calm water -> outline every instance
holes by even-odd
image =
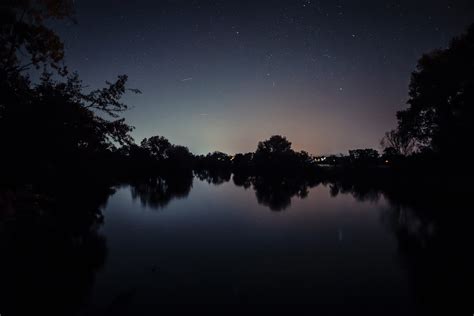
[[[387,222],[394,211],[383,197],[362,202],[347,193],[331,197],[328,187],[321,185],[311,189],[305,199],[294,197],[284,210],[275,211],[263,204],[259,204],[254,190],[236,186],[230,181],[217,186],[195,179],[188,197],[167,198],[165,203],[150,200],[150,192],[140,195],[135,188],[128,186],[119,187],[104,209],[105,223],[99,232],[106,237],[108,253],[104,267],[98,272],[85,311],[99,313],[110,310],[134,313],[156,307],[155,311],[160,311],[159,304],[230,304],[234,305],[257,304],[270,304],[277,309],[282,305],[315,305],[316,310],[345,311],[366,310],[397,314],[411,312],[416,306],[411,280],[401,262],[396,238]]]
[[[66,187],[64,202],[67,208],[58,213],[67,215],[58,220],[56,216],[13,216],[14,220],[0,222],[0,246],[3,256],[0,262],[0,312],[2,316],[31,314],[31,308],[39,314],[60,315],[154,315],[167,311],[196,313],[211,307],[223,314],[234,312],[274,314],[280,312],[297,314],[303,311],[325,315],[431,315],[435,314],[454,315],[453,309],[472,305],[466,288],[471,284],[465,271],[471,271],[470,263],[458,255],[472,253],[471,243],[464,242],[470,234],[470,224],[467,220],[456,221],[457,209],[452,202],[418,204],[396,190],[381,191],[351,184],[310,185],[299,183],[257,181],[206,176],[176,181],[151,181],[119,186],[99,199]],[[105,201],[101,206],[104,222],[98,226],[86,210]],[[432,216],[441,213],[442,222],[456,228],[453,232],[445,229]],[[435,195],[424,202],[435,201]],[[448,209],[451,216],[444,216]]]

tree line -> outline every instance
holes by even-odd
[[[304,151],[294,151],[285,136],[275,135],[258,143],[255,152],[231,155],[216,151],[205,155],[194,155],[184,146],[171,144],[164,136],[151,136],[136,144],[131,135],[133,129],[121,115],[130,107],[121,100],[125,93],[141,93],[127,86],[127,75],[121,75],[101,88],[91,90],[84,85],[77,73],[69,71],[64,63],[64,45],[62,40],[48,25],[51,20],[74,20],[73,1],[63,0],[5,1],[0,7],[0,145],[2,151],[0,162],[4,182],[30,183],[36,180],[67,176],[105,177],[156,174],[188,173],[194,171],[204,177],[208,174],[216,178],[228,171],[242,174],[299,176],[315,173],[322,164],[351,167],[389,166],[432,161],[453,161],[452,157],[467,157],[462,153],[473,135],[474,53],[474,26],[469,27],[466,33],[453,39],[448,48],[436,50],[422,56],[411,78],[407,108],[397,113],[398,127],[385,134],[381,142],[382,154],[374,149],[357,149],[349,151],[348,155],[316,157]],[[30,80],[30,73],[35,69],[42,74],[38,80]]]

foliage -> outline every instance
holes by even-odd
[[[408,108],[397,113],[398,123],[397,133],[402,140],[409,140],[414,142],[419,150],[429,150],[443,155],[452,154],[461,151],[464,145],[472,140],[474,130],[472,123],[474,119],[473,111],[474,95],[474,25],[472,25],[465,34],[453,39],[448,48],[436,50],[422,56],[418,63],[416,71],[412,74],[409,92]]]
[[[72,18],[73,8],[71,1],[49,0],[23,0],[5,2],[0,5],[0,84],[0,145],[3,151],[1,167],[15,178],[20,178],[21,174],[32,176],[36,172],[43,173],[59,172],[60,166],[68,166],[70,170],[76,169],[80,166],[98,164],[100,159],[104,158],[118,145],[130,144],[133,140],[130,135],[131,128],[119,114],[129,108],[120,100],[127,91],[138,93],[138,89],[126,89],[127,75],[120,75],[115,82],[106,82],[106,87],[88,91],[76,73],[66,76],[66,68],[60,65],[64,56],[64,46],[58,35],[47,26],[47,20]],[[43,74],[36,83],[31,82],[26,71],[31,66],[43,69]],[[55,75],[48,68],[57,70]]]
[[[159,161],[162,161],[168,158],[168,151],[172,148],[172,144],[165,137],[159,136],[151,136],[153,137],[143,139],[141,143],[141,147],[146,151],[155,159]]]
[[[381,141],[381,145],[385,152],[386,151],[392,155],[408,156],[414,152],[415,146],[415,140],[404,133],[400,133],[396,130],[390,130],[392,131],[386,132],[384,137]]]
[[[278,135],[274,135],[267,140],[259,142],[257,148],[256,155],[282,155],[287,154],[292,152],[291,146],[291,142],[288,141],[285,137]]]
[[[353,150],[349,150],[349,155],[350,161],[352,164],[363,165],[376,165],[378,162],[379,157],[379,153],[376,150],[372,149],[357,149]]]
[[[68,18],[72,19],[74,1],[68,0],[5,0],[0,6],[0,71],[6,73],[17,73],[28,69],[31,65],[37,68],[49,66],[57,70],[62,74],[66,74],[66,69],[61,63],[64,56],[64,44],[57,34],[46,25],[46,20],[63,19]]]

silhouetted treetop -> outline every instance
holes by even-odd
[[[366,165],[373,165],[377,164],[379,156],[379,154],[376,150],[372,149],[368,148],[370,149],[359,149],[349,150],[349,156],[351,163],[355,164]]]
[[[186,174],[191,173],[195,163],[194,156],[187,147],[173,144],[165,137],[156,135],[149,138],[144,138],[139,146],[135,144],[131,144],[121,148],[118,152],[125,161],[124,167],[136,175],[147,176],[168,174],[172,173],[177,174]]]
[[[125,92],[130,91],[137,94],[142,92],[138,89],[134,89],[126,88],[126,83],[128,80],[128,75],[119,75],[116,81],[112,82],[106,81],[107,86],[101,89],[97,89],[87,94],[83,95],[85,101],[89,102],[86,107],[101,111],[115,118],[119,116],[118,112],[122,112],[128,110],[129,106],[126,104],[120,101],[122,97]]]
[[[141,147],[148,151],[152,157],[159,160],[163,160],[168,158],[168,152],[172,145],[169,141],[169,140],[162,136],[153,136],[149,138],[144,138],[141,143]]]
[[[417,69],[412,75],[409,90],[408,108],[397,113],[398,123],[398,132],[403,139],[413,139],[419,149],[427,149],[440,153],[445,153],[462,150],[463,146],[472,140],[474,128],[473,106],[474,102],[474,25],[471,25],[465,34],[453,39],[448,48],[436,50],[422,56],[417,65]]]
[[[64,56],[64,46],[62,40],[49,26],[50,20],[73,19],[74,0],[25,0],[7,1],[0,3],[0,145],[6,153],[0,158],[2,166],[9,166],[9,172],[17,179],[22,172],[27,176],[39,170],[49,173],[60,166],[78,170],[80,166],[84,166],[84,170],[92,170],[91,166],[98,163],[99,156],[104,162],[117,145],[128,145],[134,142],[130,134],[133,128],[127,124],[120,114],[129,108],[121,99],[128,90],[138,94],[140,90],[126,88],[128,77],[122,74],[114,82],[106,82],[106,87],[90,90],[84,86],[76,72],[68,76],[65,66],[61,64]],[[43,70],[40,78],[33,83],[29,79],[27,70],[32,66]]]
[[[1,160],[2,167],[8,167],[8,171],[15,178],[21,178],[20,173],[28,177],[42,170],[49,173],[64,167],[74,170],[78,170],[83,167],[93,173],[93,166],[98,164],[98,157],[102,157],[118,145],[131,144],[133,140],[130,134],[133,128],[126,123],[124,118],[117,118],[115,114],[111,118],[106,115],[98,115],[93,109],[97,107],[113,114],[116,109],[116,104],[110,104],[110,99],[118,102],[124,89],[117,92],[116,85],[124,86],[126,77],[120,78],[117,84],[100,90],[101,97],[97,98],[93,96],[95,92],[85,93],[82,83],[76,75],[71,75],[63,81],[55,81],[50,74],[44,74],[38,84],[34,85],[26,84],[15,84],[10,88],[6,88],[0,102],[0,145],[4,150]],[[14,92],[17,86],[23,92],[17,96]],[[95,107],[90,107],[91,100],[95,101]]]
[[[259,142],[258,145],[257,149],[256,154],[280,154],[287,153],[291,151],[291,142],[290,142],[284,137],[279,135],[276,135],[272,136],[267,140]]]
[[[415,146],[416,145],[415,140],[405,133],[401,133],[397,130],[392,130],[385,133],[385,135],[381,141],[381,145],[385,152],[386,151],[394,155],[407,156],[414,152]]]
[[[65,67],[59,64],[63,60],[64,54],[64,44],[57,34],[45,24],[48,19],[55,19],[72,18],[74,10],[74,1],[70,0],[4,0],[0,6],[0,70],[6,72],[18,72],[26,70],[31,66],[39,67],[48,65],[65,75]],[[28,61],[21,65],[21,60],[25,60],[25,56]]]
[[[291,147],[291,143],[285,136],[275,135],[266,140],[258,143],[257,149],[252,158],[254,168],[257,173],[266,174],[293,176],[306,173],[311,174],[314,172],[314,167],[316,167],[314,158],[305,151],[295,152]]]

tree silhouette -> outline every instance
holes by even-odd
[[[392,156],[395,155],[407,156],[414,152],[415,147],[415,143],[414,139],[409,137],[404,133],[400,133],[396,130],[392,130],[385,133],[384,137],[381,141],[381,145],[384,151],[390,152]]]
[[[408,109],[397,112],[398,124],[397,133],[404,139],[410,139],[416,142],[416,146],[421,150],[428,150],[445,155],[461,151],[472,139],[474,118],[473,113],[474,91],[474,25],[471,25],[465,34],[453,39],[447,49],[440,49],[424,55],[418,60],[417,70],[412,74],[409,92]]]
[[[148,151],[153,158],[159,161],[162,161],[168,158],[168,151],[173,147],[169,140],[162,136],[151,136],[153,137],[143,139],[141,143],[141,147]]]
[[[255,171],[254,158],[254,153],[249,153],[241,154],[243,153],[238,153],[233,157],[232,162],[232,168],[234,173],[247,174],[254,173]]]
[[[139,150],[134,149],[136,155],[132,157],[131,163],[143,163],[148,164],[148,172],[168,173],[172,171],[176,173],[181,172],[189,173],[192,169],[194,165],[194,157],[187,147],[179,145],[172,145],[169,140],[162,136],[151,136],[153,137],[143,139]]]
[[[126,89],[127,75],[120,75],[115,82],[106,82],[106,87],[88,92],[76,73],[66,76],[65,66],[60,65],[64,56],[63,44],[58,35],[47,26],[47,20],[69,18],[72,14],[73,2],[65,0],[40,0],[34,1],[24,0],[22,1],[8,1],[0,6],[0,104],[0,146],[4,153],[1,158],[0,166],[4,167],[4,172],[15,180],[20,179],[22,175],[43,177],[42,172],[52,175],[56,170],[59,175],[59,166],[66,167],[71,171],[76,170],[81,174],[82,166],[96,164],[102,161],[107,165],[105,156],[118,145],[129,144],[133,141],[129,133],[132,129],[119,114],[129,108],[120,100],[127,91],[138,93],[138,89]],[[31,66],[43,69],[43,74],[37,82],[32,83],[24,72]],[[52,77],[49,67],[58,71],[61,81]],[[95,170],[102,169],[96,166]]]
[[[225,153],[217,151],[213,152],[214,153],[209,153],[205,156],[201,156],[197,157],[197,169],[211,169],[217,171],[230,171],[232,163],[231,157]]]
[[[279,155],[289,153],[291,152],[291,143],[284,137],[279,135],[275,135],[266,140],[258,143],[257,152],[256,150],[256,155]]]
[[[194,157],[187,147],[180,145],[173,145],[168,151],[167,156],[168,154],[168,165],[170,169],[183,172],[184,171],[192,170],[194,163],[193,164]]]
[[[259,142],[254,156],[254,160],[257,171],[264,173],[273,172],[277,172],[286,173],[287,169],[294,165],[295,152],[291,148],[291,143],[285,137],[278,135],[274,135],[267,140]]]
[[[59,71],[60,73],[65,74],[65,67],[60,64],[64,56],[64,44],[57,34],[46,25],[46,20],[55,20],[68,18],[72,18],[74,1],[68,0],[5,0],[0,6],[0,71],[7,74],[17,73],[27,70],[31,65],[37,68],[49,66]],[[27,60],[24,64],[20,64],[22,60]],[[21,53],[22,58],[18,57]]]
[[[349,156],[350,162],[354,165],[365,165],[363,166],[373,165],[377,164],[379,156],[379,154],[376,150],[372,149],[356,149],[354,150],[349,150]]]
[[[132,129],[123,119],[117,118],[118,113],[126,109],[126,105],[122,105],[119,100],[125,91],[126,76],[122,76],[114,83],[109,83],[108,87],[83,94],[83,86],[77,75],[73,75],[67,78],[66,82],[54,81],[50,74],[45,74],[41,79],[40,83],[35,86],[27,88],[27,93],[20,98],[6,101],[0,109],[0,144],[5,151],[2,157],[3,165],[13,172],[35,172],[47,167],[56,168],[61,165],[70,169],[89,163],[97,162],[98,156],[112,149],[118,144],[128,144],[133,141],[129,133]],[[109,114],[109,118],[105,115],[98,116],[99,110]],[[16,171],[12,166],[18,166]]]

